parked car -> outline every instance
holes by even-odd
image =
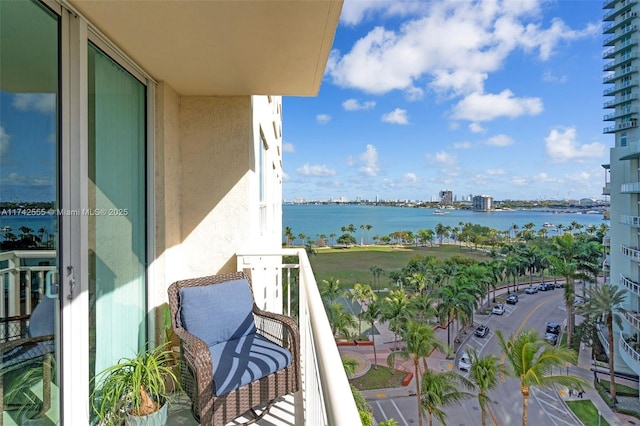
[[[464,352],[459,359],[458,364],[458,368],[461,370],[465,371],[469,371],[469,370],[471,366],[471,361],[469,356],[468,353]]]
[[[548,322],[546,326],[546,333],[550,333],[558,335],[559,334],[561,329],[561,325],[559,323],[553,322]]]
[[[556,282],[554,285],[555,288],[563,288],[564,286],[564,282]]]
[[[481,325],[477,327],[474,332],[475,336],[483,338],[484,337],[488,335],[490,330],[488,326],[482,325]]]
[[[514,293],[512,294],[510,294],[506,299],[506,303],[515,305],[518,301],[518,295]]]
[[[525,293],[528,294],[534,294],[538,292],[538,290],[537,286],[529,286],[525,289]]]
[[[574,306],[578,306],[582,304],[584,301],[583,299],[579,297],[575,297],[574,302]]]
[[[554,290],[555,288],[554,284],[552,283],[543,283],[537,286],[540,291],[543,291]]]
[[[492,312],[493,314],[502,315],[504,314],[505,310],[505,305],[503,304],[498,304],[493,307]]]
[[[553,333],[546,333],[544,339],[545,342],[553,346],[555,346],[557,342],[558,338],[558,335]]]

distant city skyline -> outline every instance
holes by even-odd
[[[603,134],[603,94],[602,1],[457,1],[422,2],[346,1],[319,96],[306,98],[283,97],[284,199],[328,200],[337,199],[428,200],[447,188],[458,194],[488,195],[497,200],[579,199],[586,198],[600,199],[606,176],[601,165],[607,163],[614,136]]]

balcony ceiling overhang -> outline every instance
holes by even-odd
[[[214,0],[189,1],[171,0],[154,1],[88,0],[67,0],[70,5],[77,10],[152,77],[156,80],[166,82],[182,95],[221,95],[226,96],[260,94],[310,96],[317,95],[331,48],[342,7],[343,0],[283,0],[218,1]]]

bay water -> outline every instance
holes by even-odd
[[[371,243],[373,235],[384,236],[397,231],[411,231],[415,233],[420,229],[435,229],[437,224],[453,227],[459,227],[461,222],[482,225],[502,231],[509,230],[515,224],[520,231],[525,224],[533,223],[535,231],[546,227],[549,236],[558,235],[557,225],[567,226],[574,222],[584,226],[583,230],[592,224],[599,228],[602,223],[609,225],[609,220],[603,220],[603,215],[573,212],[526,210],[513,210],[482,212],[467,210],[444,209],[437,212],[433,209],[404,207],[339,204],[283,204],[283,228],[289,226],[296,237],[301,233],[315,240],[322,234],[328,236],[334,232],[338,237],[343,234],[340,228],[353,224],[356,229],[355,237],[359,243],[366,237]],[[371,229],[366,233],[360,229],[360,225],[371,225]]]

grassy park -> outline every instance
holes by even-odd
[[[371,246],[356,246],[348,248],[320,248],[315,250],[315,255],[310,256],[310,261],[312,265],[317,282],[332,278],[338,279],[345,287],[351,287],[356,283],[369,284],[375,289],[389,286],[386,274],[391,271],[400,271],[414,257],[432,256],[442,260],[457,256],[470,257],[479,260],[490,260],[485,253],[456,245],[446,245],[429,247]],[[385,275],[379,277],[378,282],[374,283],[374,277],[370,269],[373,264],[385,270]]]

